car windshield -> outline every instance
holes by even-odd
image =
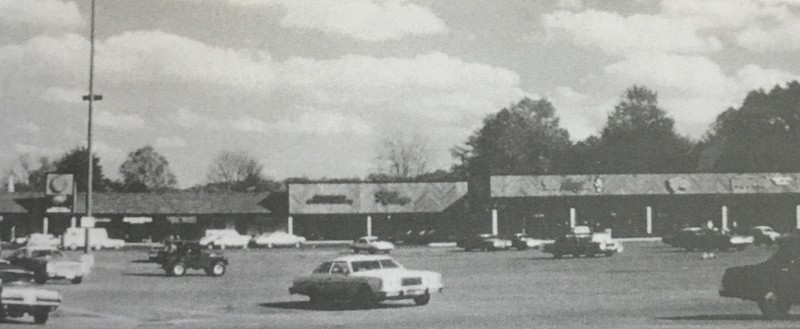
[[[393,260],[391,259],[384,259],[379,261],[382,268],[398,268],[401,266]]]
[[[329,273],[332,262],[325,262],[323,263],[312,272],[314,273],[320,273],[322,274]]]

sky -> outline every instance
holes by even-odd
[[[290,177],[364,177],[375,169],[381,139],[398,134],[417,135],[428,144],[431,169],[449,168],[454,162],[449,149],[466,141],[485,117],[525,97],[550,99],[574,142],[598,133],[623,91],[635,83],[658,91],[660,105],[675,119],[677,132],[699,140],[720,112],[739,105],[750,90],[767,89],[797,79],[800,69],[800,0],[595,0],[418,0],[96,0],[95,91],[104,98],[94,104],[93,146],[108,178],[120,178],[118,168],[130,152],[149,144],[167,158],[181,188],[204,183],[211,159],[221,151],[245,151],[264,165],[264,175],[278,179]],[[58,157],[70,149],[86,144],[88,106],[80,97],[88,93],[90,0],[0,0],[0,168],[13,168],[21,155]]]

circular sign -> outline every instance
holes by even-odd
[[[59,194],[64,193],[70,191],[66,191],[70,184],[69,178],[66,176],[55,176],[50,180],[49,185],[51,191]]]

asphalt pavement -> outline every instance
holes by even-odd
[[[355,310],[344,304],[322,309],[309,309],[306,297],[289,295],[288,288],[294,276],[310,272],[322,261],[349,252],[343,248],[313,248],[266,250],[225,250],[231,262],[226,275],[218,278],[207,277],[202,270],[180,278],[167,277],[158,265],[140,262],[148,257],[146,249],[97,252],[94,272],[79,285],[62,282],[47,283],[44,287],[61,291],[64,297],[63,306],[51,316],[48,328],[417,328],[785,328],[800,328],[800,313],[782,321],[763,321],[755,303],[719,297],[717,291],[721,274],[726,267],[764,261],[775,248],[753,247],[741,252],[722,252],[714,259],[703,260],[700,253],[689,253],[655,242],[626,242],[624,253],[612,257],[551,259],[549,255],[533,251],[464,252],[453,248],[401,247],[391,254],[408,268],[438,271],[444,275],[445,291],[435,295],[427,306],[414,306],[412,301],[387,302],[373,310]],[[2,328],[30,328],[31,318],[2,322]],[[79,258],[78,252],[69,255]]]

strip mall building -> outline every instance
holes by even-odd
[[[525,232],[537,237],[550,238],[560,235],[572,225],[589,225],[598,229],[611,229],[615,237],[657,236],[680,227],[705,225],[709,222],[724,228],[770,225],[780,232],[800,228],[800,173],[756,173],[742,174],[571,175],[567,176],[492,176],[485,196],[477,196],[467,182],[376,183],[290,183],[287,192],[269,195],[262,193],[210,193],[180,192],[144,194],[98,193],[94,194],[95,216],[102,219],[97,225],[108,228],[111,235],[133,241],[145,239],[159,240],[169,235],[197,238],[207,228],[231,228],[247,234],[284,230],[315,240],[349,240],[365,235],[398,237],[411,231],[437,231],[441,237],[469,233],[508,233]],[[45,230],[57,236],[72,224],[71,214],[46,213],[44,195],[27,193],[1,193],[0,198],[0,239],[7,241],[13,235],[18,236]],[[83,211],[83,194],[76,199],[78,218]]]

